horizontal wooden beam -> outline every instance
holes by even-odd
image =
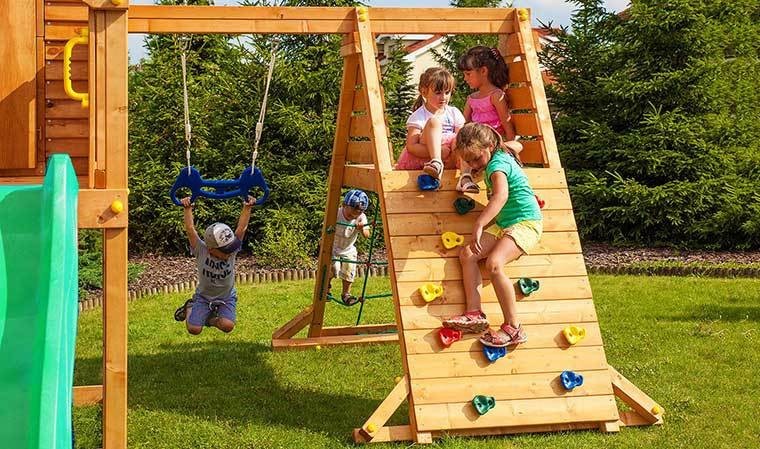
[[[129,9],[129,33],[212,33],[235,34],[253,33],[260,34],[346,34],[355,31],[354,8],[304,7],[251,7],[205,6],[131,5]],[[376,34],[424,33],[430,34],[505,34],[514,32],[513,16],[515,10],[507,8],[369,8],[369,17],[372,22],[372,31]]]
[[[369,334],[365,335],[341,335],[322,337],[301,338],[289,339],[272,339],[272,349],[276,351],[290,349],[307,349],[319,346],[342,345],[369,344],[373,344],[394,343],[398,341],[398,334]]]
[[[346,326],[324,327],[323,326],[321,336],[325,337],[329,336],[346,335],[364,335],[369,334],[392,333],[396,332],[398,326],[394,323],[389,323],[385,324],[371,324],[355,326]]]
[[[369,191],[377,192],[375,171],[374,165],[349,165],[345,166],[343,176],[343,185],[358,188]]]
[[[89,386],[75,386],[73,389],[73,404],[76,406],[84,406],[97,404],[103,401],[103,385],[91,385]]]
[[[81,189],[79,192],[78,207],[78,228],[127,228],[128,218],[127,189]],[[120,204],[122,209],[119,211],[118,206]]]

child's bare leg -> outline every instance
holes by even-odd
[[[203,326],[198,326],[190,324],[188,320],[191,315],[192,310],[192,306],[190,306],[186,308],[186,327],[188,332],[193,335],[197,335],[201,333],[203,329]]]
[[[442,147],[441,143],[442,137],[442,123],[438,118],[432,117],[427,122],[422,132],[420,143],[424,144],[428,149],[429,155],[431,159],[435,159],[442,160]]]
[[[485,264],[488,271],[496,294],[504,316],[504,322],[516,328],[519,326],[516,307],[516,295],[510,279],[504,272],[504,266],[508,263],[520,257],[524,253],[509,236],[505,236],[498,241],[489,254]]]
[[[230,332],[235,328],[235,323],[227,318],[221,317],[217,317],[210,320],[209,324],[226,333]]]
[[[481,311],[482,278],[479,266],[479,261],[488,256],[497,241],[494,236],[484,232],[481,237],[481,252],[477,256],[473,253],[469,245],[465,246],[459,253],[459,258],[463,274],[463,280],[466,302],[466,311]]]
[[[352,287],[352,282],[350,282],[344,279],[342,279],[342,297],[346,297],[346,296],[350,295],[351,285]]]

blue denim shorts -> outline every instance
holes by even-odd
[[[211,304],[218,304],[218,315],[235,323],[236,321],[236,309],[237,297],[233,295],[225,299],[209,299],[194,293],[192,309],[190,315],[187,319],[187,323],[194,326],[204,326],[211,311]]]

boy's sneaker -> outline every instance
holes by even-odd
[[[185,321],[185,320],[187,316],[187,308],[192,306],[193,302],[193,298],[189,298],[183,305],[176,309],[175,313],[174,314],[174,318],[175,320],[180,322]]]
[[[476,313],[467,313],[447,319],[443,321],[443,326],[447,328],[453,329],[468,333],[479,333],[488,328],[489,323],[485,316],[486,315],[479,311]]]

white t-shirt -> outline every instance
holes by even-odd
[[[337,218],[337,223],[335,228],[335,232],[333,250],[334,255],[340,254],[352,250],[358,237],[358,227],[341,225],[340,223],[348,223],[353,225],[360,224],[367,225],[367,216],[362,212],[355,220],[348,220],[343,214],[343,208],[342,206],[338,209]]]
[[[459,109],[453,106],[448,105],[444,107],[444,111],[439,117],[442,124],[442,132],[444,140],[448,136],[455,134],[457,129],[462,127],[465,123],[465,118]],[[412,113],[407,121],[407,127],[411,127],[423,130],[428,120],[435,115],[423,105]]]

